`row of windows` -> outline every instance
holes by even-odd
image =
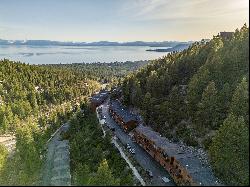
[[[175,164],[174,163],[174,161],[177,165],[170,171],[172,175],[173,175],[178,179],[176,180],[180,180],[180,183],[183,184],[191,184],[191,177],[188,173],[187,178],[184,179],[183,177],[184,177],[182,173],[183,173],[182,168],[180,168],[179,163],[174,157],[169,157],[168,154],[161,150],[161,151],[158,152],[165,158],[166,164],[164,163],[162,164],[165,169],[167,163],[169,163],[171,165]],[[136,134],[137,140],[138,138],[138,143],[141,143],[145,145],[146,142],[146,146],[145,147],[147,151],[150,151],[149,147],[150,148],[154,147],[153,151],[154,150],[156,150],[156,146],[151,144],[149,140],[142,135],[138,134]],[[155,159],[155,154],[154,157]]]

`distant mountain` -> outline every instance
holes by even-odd
[[[175,46],[170,48],[162,49],[149,49],[145,51],[148,51],[163,52],[168,52],[179,51],[183,51],[183,50],[188,48],[192,43],[180,43],[182,44],[178,44]]]
[[[90,42],[65,42],[46,40],[4,40],[0,39],[0,45],[24,45],[43,46],[51,46],[49,45],[58,46],[140,46],[159,47],[173,47],[179,44],[186,44],[191,42],[166,41],[160,42],[145,42],[141,41],[127,42],[112,42],[108,41]]]

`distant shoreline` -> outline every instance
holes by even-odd
[[[179,44],[173,47],[167,48],[153,49],[147,49],[146,51],[161,52],[170,52],[177,51],[181,51],[188,48],[191,44],[191,43],[187,43],[183,44]]]
[[[75,47],[84,46],[137,46],[156,47],[173,47],[179,44],[183,44],[184,43],[189,44],[187,43],[192,43],[191,41],[187,42],[173,41],[151,42],[136,41],[132,42],[112,42],[108,41],[90,42],[65,42],[46,40],[6,40],[0,39],[0,45],[5,45],[11,46],[15,45],[16,46],[77,46]]]

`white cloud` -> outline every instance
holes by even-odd
[[[249,7],[248,0],[189,0],[137,0],[133,1],[126,1],[123,7],[122,12],[128,16],[129,16],[135,20],[168,20],[185,19],[218,18],[230,18],[235,15],[239,16],[239,11],[241,16],[248,16],[248,9]]]

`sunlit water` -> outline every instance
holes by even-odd
[[[86,46],[82,47],[68,46],[0,46],[0,59],[6,58],[11,60],[18,61],[31,64],[45,64],[68,63],[79,63],[86,62],[84,63],[103,62],[113,62],[117,61],[122,62],[126,61],[149,60],[156,59],[163,56],[167,54],[167,52],[162,52],[146,51],[146,49],[154,49],[157,47],[137,46]]]

